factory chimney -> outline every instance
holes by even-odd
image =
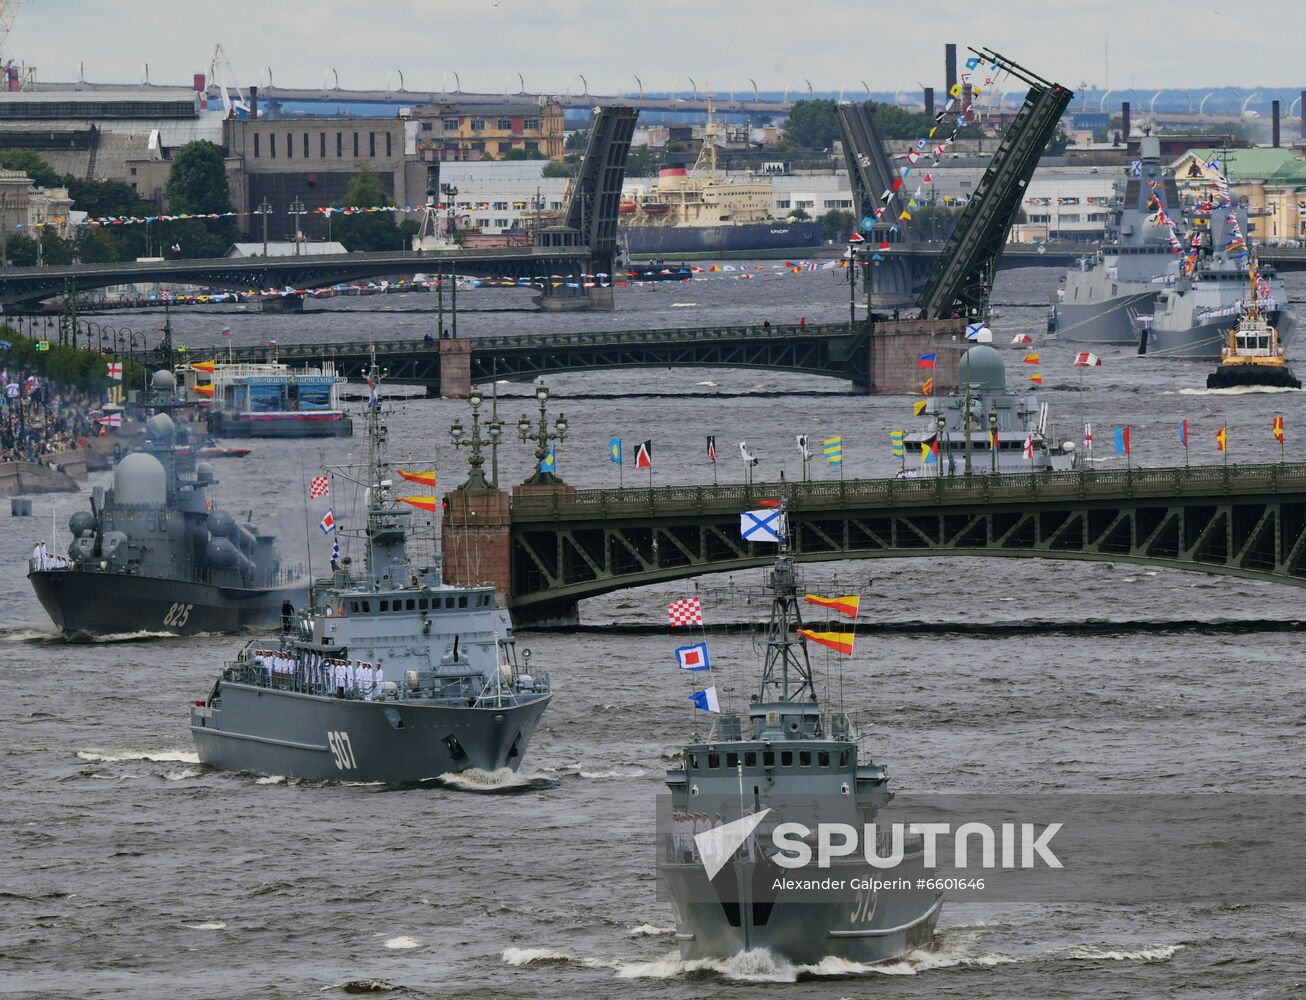
[[[945,68],[946,94],[950,99],[954,87],[957,82],[957,47],[955,43],[946,43],[945,48]]]
[[[258,86],[250,86],[250,102],[249,119],[253,121],[258,119]]]
[[[1281,123],[1280,106],[1280,101],[1276,99],[1272,101],[1272,147],[1279,148],[1281,144],[1281,138],[1280,127]]]

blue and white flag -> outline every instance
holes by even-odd
[[[338,536],[333,537],[333,546],[330,561],[333,568],[339,563],[340,555],[340,550]]]
[[[556,467],[556,446],[551,446],[547,455],[541,459],[539,464],[540,472],[545,473],[551,473],[555,471]]]
[[[771,542],[778,543],[783,541],[781,515],[780,509],[760,509],[741,512],[740,519],[740,529],[742,538],[747,541],[758,542]]]
[[[992,331],[982,322],[974,322],[966,325],[965,338],[968,341],[978,343],[992,343],[993,337]]]
[[[715,685],[702,690],[693,692],[689,697],[697,709],[712,713],[720,714],[720,706]]]
[[[690,646],[679,647],[675,650],[679,668],[683,670],[694,671],[710,670],[710,661],[706,642],[701,642]]]
[[[333,509],[328,509],[320,523],[320,527],[324,534],[329,534],[335,529],[335,525],[333,513]]]

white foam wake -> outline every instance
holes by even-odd
[[[649,978],[666,979],[706,971],[731,981],[789,983],[798,981],[800,977],[823,978],[875,975],[915,975],[923,972],[960,966],[983,968],[1017,962],[1017,958],[997,953],[974,956],[957,955],[939,951],[915,950],[896,960],[880,963],[861,963],[830,955],[814,963],[796,965],[764,949],[755,949],[724,959],[682,960],[675,951],[652,961],[625,963],[617,966],[617,978]]]
[[[1204,396],[1210,395],[1219,396],[1227,396],[1249,394],[1264,394],[1293,393],[1303,391],[1294,388],[1278,386],[1235,386],[1224,388],[1185,388],[1163,392],[1162,395],[1174,394]]]
[[[226,922],[205,922],[197,924],[184,924],[185,928],[201,931],[220,930],[228,928]]]
[[[412,937],[406,935],[389,938],[384,943],[384,948],[395,950],[405,950],[414,949],[420,947],[420,942]]]
[[[463,771],[442,774],[438,779],[445,786],[462,791],[492,793],[526,789],[534,786],[532,781],[509,768],[505,767],[490,771],[474,768]]]
[[[1070,958],[1084,960],[1137,961],[1166,961],[1184,946],[1180,944],[1158,945],[1134,951],[1128,951],[1086,947],[1072,950],[1068,953]]]
[[[77,751],[76,756],[83,761],[101,763],[115,763],[133,761],[146,761],[156,763],[200,763],[196,752],[158,750],[160,751],[131,751],[109,754],[87,751]]]
[[[550,948],[525,948],[509,947],[502,952],[501,957],[504,962],[513,966],[521,966],[544,963],[565,963],[571,961],[570,957],[564,953]]]
[[[674,928],[666,927],[659,927],[645,923],[630,929],[627,933],[627,937],[652,937],[670,935],[674,933]]]

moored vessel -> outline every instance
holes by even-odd
[[[518,659],[509,616],[493,586],[448,586],[441,581],[438,557],[420,566],[409,552],[413,508],[396,495],[384,456],[385,427],[379,405],[368,409],[369,460],[358,479],[344,469],[334,472],[364,489],[367,525],[358,535],[367,552],[363,573],[353,573],[349,556],[333,561],[331,576],[316,584],[309,605],[293,614],[277,643],[253,640],[226,664],[208,696],[191,708],[190,728],[201,762],[223,769],[307,778],[413,784],[472,769],[518,769],[551,695],[548,675],[529,667],[529,650]],[[376,386],[382,376],[373,361],[371,377]]]
[[[801,578],[792,557],[781,551],[768,575],[772,599],[762,682],[742,717],[727,711],[719,715],[706,739],[696,738],[683,747],[680,763],[667,772],[671,824],[660,832],[658,870],[672,901],[677,945],[682,959],[720,959],[758,948],[796,964],[814,964],[830,956],[861,963],[886,961],[930,944],[943,902],[942,892],[916,886],[916,879],[927,877],[920,835],[906,836],[898,863],[890,873],[853,854],[832,859],[829,868],[781,866],[774,836],[780,823],[801,823],[813,832],[818,823],[842,823],[862,831],[892,799],[886,766],[862,759],[857,736],[846,714],[820,705],[804,638],[799,638]],[[822,883],[814,889],[803,881],[814,876]],[[892,888],[879,883],[902,880]]]
[[[1254,263],[1251,271],[1252,305],[1235,326],[1229,329],[1227,342],[1222,350],[1220,364],[1207,378],[1207,388],[1229,388],[1243,386],[1255,386],[1300,389],[1301,383],[1290,369],[1276,329],[1260,312],[1256,305],[1258,276]]]
[[[340,406],[337,388],[347,380],[336,374],[333,362],[323,362],[320,366],[295,369],[281,363],[220,363],[211,361],[189,366],[181,372],[188,398],[208,404],[207,424],[209,433],[217,437],[323,437],[350,436],[353,431],[352,420]]]
[[[190,634],[274,627],[286,607],[302,605],[307,593],[302,567],[282,565],[273,536],[262,532],[249,518],[238,519],[217,506],[218,479],[208,462],[198,462],[186,426],[172,420],[175,382],[170,371],[154,375],[152,395],[158,410],[146,421],[144,444],[116,460],[111,489],[94,488],[90,509],[72,514],[67,558],[33,558],[27,575],[40,602],[65,637],[76,638],[147,631]]]

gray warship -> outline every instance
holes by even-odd
[[[1257,293],[1249,293],[1250,241],[1246,205],[1199,205],[1194,211],[1194,223],[1204,231],[1199,256],[1191,274],[1180,276],[1163,289],[1150,316],[1138,317],[1139,336],[1138,353],[1149,357],[1218,360],[1227,343],[1228,332],[1250,308],[1255,294],[1257,312],[1277,330],[1280,342],[1286,342],[1294,324],[1287,306],[1287,296],[1272,267],[1259,268],[1260,282]]]
[[[384,458],[385,426],[378,404],[368,410],[369,458],[364,480],[366,571],[356,576],[347,557],[333,564],[331,576],[315,586],[309,605],[295,613],[276,644],[252,639],[224,669],[207,697],[190,708],[190,728],[201,762],[223,769],[323,780],[371,781],[405,785],[437,780],[443,775],[470,770],[518,769],[551,695],[548,674],[529,670],[529,650],[518,660],[509,616],[492,586],[450,586],[441,582],[439,564],[418,566],[408,552],[411,508],[400,508]],[[376,386],[382,377],[373,361],[370,378]]]
[[[1174,178],[1162,172],[1159,138],[1146,136],[1141,139],[1137,174],[1129,170],[1120,204],[1111,211],[1104,246],[1094,255],[1078,259],[1062,280],[1047,328],[1067,341],[1085,343],[1137,344],[1136,318],[1150,314],[1159,294],[1178,274],[1179,262],[1170,244],[1170,227],[1158,221],[1158,208],[1178,219],[1180,202]]]
[[[308,587],[301,566],[282,566],[273,537],[216,506],[213,494],[219,483],[209,462],[196,461],[198,447],[184,425],[174,422],[175,378],[162,370],[152,378],[152,405],[156,412],[145,421],[145,443],[116,461],[111,489],[93,488],[90,509],[74,513],[68,522],[72,538],[65,558],[39,554],[29,562],[28,578],[42,606],[66,638],[86,638],[143,631],[188,634],[268,628],[277,625],[287,611],[305,601]]]
[[[782,867],[776,863],[771,836],[779,822],[799,822],[814,830],[817,821],[846,823],[861,831],[893,797],[885,765],[860,760],[858,740],[845,713],[824,710],[818,700],[805,642],[792,631],[802,625],[798,602],[803,586],[793,558],[782,552],[768,574],[773,597],[762,682],[743,719],[727,712],[718,716],[706,740],[696,739],[684,747],[681,762],[667,772],[671,814],[659,837],[658,872],[672,901],[676,940],[683,960],[722,958],[760,948],[796,964],[812,964],[830,956],[861,963],[883,962],[931,944],[944,898],[939,891],[915,887],[916,878],[932,874],[923,865],[923,846],[917,834],[904,837],[902,862],[891,871],[871,867],[859,853],[834,859],[828,869]],[[778,884],[778,880],[812,878],[837,880],[841,886],[822,893]],[[744,821],[751,834],[713,845],[711,839],[724,825]],[[907,879],[901,888],[858,887],[859,881]]]
[[[928,398],[923,415],[930,417],[931,427],[905,436],[906,456],[921,464],[905,468],[900,474],[909,477],[996,473],[1020,473],[1073,470],[1079,461],[1074,443],[1057,443],[1047,407],[1032,392],[1021,396],[1007,389],[1005,365],[999,352],[987,344],[978,344],[967,349],[958,363],[960,390],[956,395]],[[927,448],[934,458],[926,463],[923,458]]]

